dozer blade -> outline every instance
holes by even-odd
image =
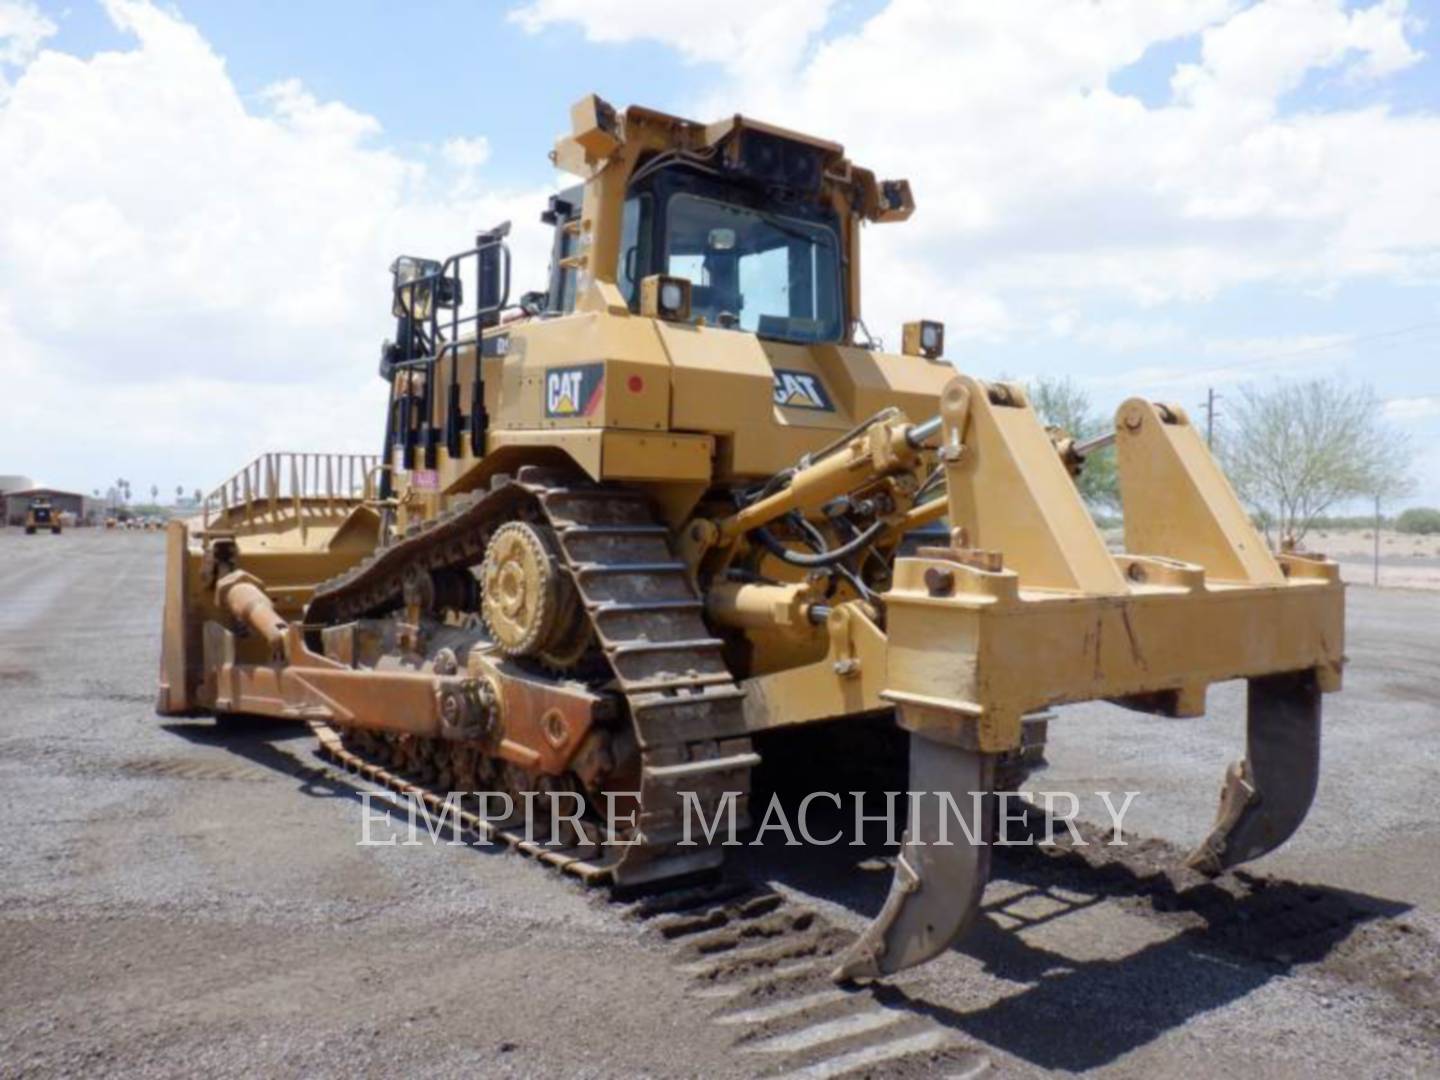
[[[837,982],[878,978],[922,963],[942,953],[967,930],[975,918],[989,874],[994,825],[993,783],[995,755],[969,751],[911,734],[909,791],[926,793],[911,803],[911,819],[907,824],[888,897],[879,915],[844,955],[831,977]],[[977,842],[971,843],[938,793],[949,792]],[[947,844],[939,844],[942,814],[951,814],[946,830]],[[978,804],[980,821],[975,821],[977,803],[971,792],[987,793]]]
[[[1210,876],[1266,854],[1283,844],[1305,819],[1316,789],[1319,769],[1321,702],[1314,670],[1249,679],[1246,758],[1232,764],[1226,772],[1216,821],[1209,835],[1186,860],[1186,865]]]

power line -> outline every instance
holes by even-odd
[[[1258,363],[1304,355],[1315,352],[1347,347],[1357,344],[1400,336],[1421,330],[1440,329],[1440,320],[1432,320],[1407,327],[1361,335],[1352,335],[1335,341],[1307,346],[1283,352],[1260,356],[1246,358],[1248,362]]]

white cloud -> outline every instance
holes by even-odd
[[[490,146],[488,140],[482,136],[473,138],[457,137],[446,140],[442,146],[442,153],[447,161],[461,169],[476,169],[490,159]]]
[[[1051,321],[1057,296],[1079,310],[1097,299],[1140,306],[1203,302],[1236,287],[1259,283],[1312,293],[1356,277],[1419,278],[1436,273],[1440,259],[1440,116],[1396,113],[1383,104],[1333,110],[1293,109],[1286,98],[1314,74],[1361,80],[1382,79],[1419,61],[1404,0],[1384,0],[1349,10],[1338,0],[1119,0],[985,4],[930,0],[894,0],[852,32],[824,39],[816,15],[799,24],[785,39],[799,66],[781,64],[781,76],[756,79],[744,53],[729,44],[746,4],[727,5],[718,31],[659,18],[647,5],[536,0],[514,16],[532,29],[569,19],[595,40],[662,39],[692,60],[715,61],[719,83],[696,104],[703,120],[735,110],[845,142],[855,159],[885,175],[908,175],[920,206],[910,224],[866,230],[867,310],[872,327],[890,327],[924,307],[963,332],[959,311],[936,310],[933,298],[983,297],[982,333],[1012,332]],[[1174,101],[1154,107],[1110,89],[1110,80],[1160,43],[1187,38],[1199,41],[1199,59],[1173,73]],[[875,283],[880,266],[902,278]]]
[[[454,140],[433,160],[412,160],[384,147],[378,121],[341,103],[320,101],[296,79],[276,83],[248,107],[230,80],[223,59],[179,16],[138,0],[109,0],[105,10],[135,45],[83,59],[53,51],[31,52],[0,112],[0,377],[24,388],[25,405],[0,430],[0,459],[59,482],[82,483],[92,460],[131,456],[126,475],[148,469],[178,474],[161,485],[207,486],[263,448],[376,448],[382,431],[382,384],[375,374],[380,340],[392,331],[387,266],[400,251],[437,257],[467,247],[476,229],[513,219],[517,282],[537,280],[549,255],[545,228],[537,222],[546,190],[477,192],[473,175],[483,161],[483,139]],[[67,479],[46,460],[58,441],[75,457]]]
[[[835,0],[728,0],[723,4],[706,4],[703,13],[683,13],[672,0],[534,0],[511,11],[509,18],[532,34],[559,23],[579,24],[589,42],[617,44],[649,39],[673,47],[689,62],[716,62],[768,83],[792,69],[803,55],[805,43],[826,24]]]
[[[1256,361],[1329,338],[1207,343],[1201,321],[1182,326],[1183,308],[1255,283],[1320,296],[1357,277],[1409,283],[1440,277],[1440,115],[1387,108],[1383,81],[1419,61],[1409,9],[1397,0],[1348,7],[1337,0],[1112,0],[1015,4],[896,0],[847,33],[829,32],[832,0],[734,0],[697,18],[677,18],[669,0],[530,0],[510,16],[530,33],[572,22],[593,42],[659,41],[695,66],[695,84],[661,105],[708,119],[738,111],[845,142],[859,164],[913,179],[920,207],[911,223],[865,230],[866,317],[872,331],[893,343],[903,319],[945,318],[952,342],[974,345],[1063,337],[1077,348],[1146,356],[1113,383],[1128,393],[1154,384],[1189,388],[1253,378]],[[431,153],[396,152],[376,119],[287,79],[243,100],[211,45],[178,15],[140,0],[107,0],[106,11],[132,43],[85,59],[44,48],[56,26],[26,0],[0,0],[0,376],[25,394],[0,431],[0,462],[69,483],[36,456],[63,437],[79,464],[131,454],[189,487],[208,484],[261,448],[373,448],[380,428],[375,353],[389,327],[386,266],[399,251],[436,256],[463,247],[475,228],[513,219],[517,282],[538,281],[549,245],[536,219],[547,190],[491,190],[484,183],[491,145],[481,136],[440,140]],[[1160,43],[1194,40],[1199,56],[1173,73],[1170,102],[1152,106],[1110,89],[1111,80]],[[1296,108],[1314,79],[1343,80],[1357,106]],[[1275,362],[1282,368],[1333,362],[1338,349]],[[142,484],[141,465],[117,463]]]
[[[1428,433],[1429,437],[1419,441],[1420,450],[1412,464],[1411,475],[1416,480],[1416,489],[1412,492],[1410,501],[1412,505],[1424,505],[1440,507],[1440,446],[1436,443],[1433,431]]]
[[[1385,403],[1384,410],[1387,416],[1400,421],[1414,421],[1440,417],[1440,395],[1423,396],[1391,399]]]
[[[1382,0],[1368,8],[1347,12],[1338,3],[1313,0],[1267,0],[1238,13],[1204,34],[1201,62],[1180,66],[1171,83],[1178,100],[1216,112],[1240,113],[1254,109],[1262,116],[1273,112],[1279,96],[1298,87],[1310,71],[1343,67],[1350,78],[1382,78],[1418,62],[1421,54],[1410,45],[1405,35],[1405,0]]]
[[[3,79],[3,66],[25,66],[38,51],[44,40],[56,33],[57,26],[28,0],[0,0],[0,97],[6,84]]]
[[[483,183],[482,167],[489,160],[491,151],[488,139],[482,136],[472,137],[455,137],[448,139],[441,145],[440,152],[442,159],[452,167],[455,173],[453,194],[470,197],[480,191]]]
[[[1085,345],[1092,346],[1108,353],[1125,353],[1146,350],[1183,340],[1186,335],[1184,328],[1171,321],[1149,321],[1133,318],[1119,318],[1095,321],[1085,320],[1076,310],[1066,310],[1050,316],[1045,324],[1052,337],[1068,338]]]
[[[1338,351],[1348,352],[1353,340],[1349,336],[1334,334],[1312,335],[1267,336],[1238,338],[1216,338],[1206,342],[1205,351],[1212,355],[1229,356],[1252,363],[1283,364],[1299,357]]]
[[[1214,387],[1230,387],[1269,377],[1339,368],[1352,354],[1352,338],[1342,335],[1297,335],[1286,337],[1214,338],[1190,346],[1178,355],[1176,349],[1167,349],[1168,355],[1182,362],[1149,364],[1092,378],[1088,381],[1091,386],[1129,393],[1138,391],[1188,394]]]

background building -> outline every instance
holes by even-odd
[[[34,481],[30,477],[16,474],[0,474],[0,498],[10,492],[30,489],[34,487]]]
[[[48,498],[55,512],[70,515],[67,519],[83,524],[92,523],[92,499],[82,494],[41,487],[28,487],[20,490],[7,490],[3,496],[5,505],[4,520],[9,525],[22,525],[31,500],[38,497]]]

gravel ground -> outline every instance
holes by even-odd
[[[521,1076],[745,1076],[776,1068],[751,1030],[721,1023],[668,942],[605,899],[516,856],[447,846],[359,848],[360,805],[354,786],[322,768],[305,732],[260,722],[163,721],[151,714],[164,541],[160,535],[85,531],[33,538],[0,529],[0,805],[8,823],[0,885],[0,1076],[118,1072],[154,1076],[395,1073]],[[1205,720],[1155,720],[1099,704],[1066,709],[1051,726],[1050,768],[1031,778],[1034,789],[1139,790],[1125,827],[1156,841],[1132,844],[1122,856],[1000,852],[981,923],[959,949],[870,996],[947,1040],[951,1055],[895,1062],[907,1076],[988,1065],[991,1076],[1052,1073],[1344,1076],[1436,1075],[1440,1070],[1440,869],[1434,793],[1440,765],[1440,595],[1351,589],[1347,691],[1327,699],[1325,768],[1315,809],[1302,832],[1281,851],[1212,886],[1164,869],[1207,830],[1224,764],[1244,743],[1239,687],[1216,687]],[[774,885],[842,929],[858,928],[880,906],[890,873],[872,850],[842,848],[800,852],[773,846],[736,852],[739,871]]]

